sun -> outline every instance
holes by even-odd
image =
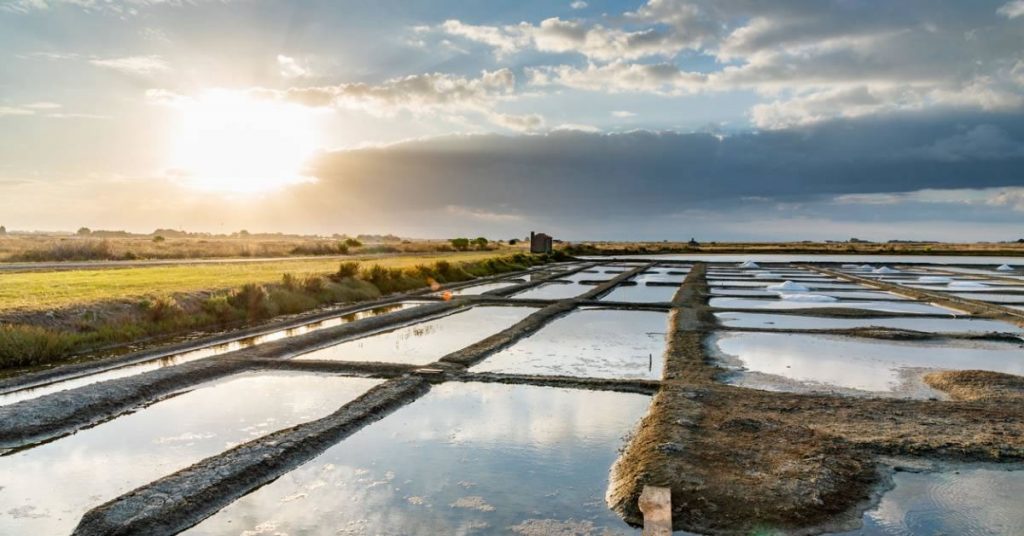
[[[180,129],[173,141],[169,167],[174,175],[189,186],[201,190],[231,193],[257,193],[271,191],[288,185],[312,180],[302,174],[303,164],[319,146],[313,114],[309,109],[297,105],[252,97],[240,92],[219,90],[207,92],[180,105],[181,116]]]

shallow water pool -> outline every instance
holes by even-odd
[[[647,410],[649,398],[643,395],[558,389],[529,386],[467,383],[436,385],[427,395],[351,436],[309,462],[239,500],[185,533],[191,535],[258,534],[323,535],[371,533],[413,535],[458,534],[571,534],[636,533],[607,508],[604,501],[610,468],[624,439]]]
[[[510,327],[535,311],[533,307],[487,306],[476,306],[444,316],[398,327],[309,352],[293,358],[303,360],[364,361],[415,364],[419,365],[431,363],[448,354],[469,346],[476,342]]]
[[[0,534],[19,535],[46,535],[69,534],[86,511],[146,483],[172,473],[233,446],[277,430],[325,416],[381,382],[377,380],[287,372],[242,373],[219,380],[170,398],[138,411],[49,443],[0,457]]]
[[[786,329],[843,329],[877,327],[912,330],[935,333],[1024,333],[1024,328],[1010,323],[993,320],[966,318],[917,318],[913,317],[877,318],[839,318],[796,315],[780,315],[738,312],[725,312],[714,314],[723,326],[746,328]]]

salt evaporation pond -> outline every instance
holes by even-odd
[[[617,286],[611,292],[601,297],[601,301],[644,303],[665,302],[670,302],[679,288],[674,286],[649,285],[641,284],[627,286],[621,285]]]
[[[604,504],[609,472],[625,437],[646,412],[650,397],[633,394],[570,390],[518,385],[453,383],[436,386],[424,397],[361,430],[290,473],[240,499],[185,533],[194,536],[237,534],[325,535],[366,533],[416,535],[498,533],[555,534],[635,533]]]
[[[962,293],[958,292],[951,295],[955,296],[998,304],[1024,304],[1024,294],[1009,294],[987,293]]]
[[[1010,471],[992,468],[967,468],[941,472],[897,472],[893,477],[895,487],[883,495],[878,505],[863,515],[863,528],[844,534],[900,536],[912,534],[985,535],[1024,535],[1024,510],[1020,506],[1024,491],[1024,471]]]
[[[522,283],[523,279],[519,281],[498,281],[471,286],[449,291],[440,291],[433,294],[438,295],[449,295],[453,296],[470,295],[478,295],[492,290],[496,290],[510,287]]]
[[[363,310],[294,327],[224,343],[201,347],[196,349],[159,357],[133,364],[50,383],[37,387],[32,387],[0,394],[0,405],[7,405],[53,393],[96,383],[140,374],[165,367],[172,366],[243,349],[348,323],[357,320],[386,314],[422,305],[425,302],[403,302]]]
[[[738,312],[725,312],[714,314],[723,326],[744,328],[785,329],[801,330],[806,329],[845,329],[875,327],[911,330],[934,333],[1024,333],[1024,328],[1010,323],[992,320],[969,318],[925,318],[905,317],[883,318],[841,318],[798,315],[779,315]]]
[[[263,372],[240,374],[207,384],[186,393],[164,400],[135,413],[124,416],[55,441],[0,457],[0,534],[19,535],[46,535],[69,534],[88,510],[144,484],[172,473],[233,446],[280,429],[326,416],[378,384],[380,380],[341,377],[289,372]]]
[[[935,314],[952,315],[952,311],[938,306],[910,301],[853,301],[805,302],[782,300],[753,299],[724,297],[714,297],[708,302],[711,307],[727,309],[784,309],[788,310],[822,308],[837,308],[860,309],[911,314]]]
[[[904,395],[924,399],[935,394],[929,389],[907,390],[907,369],[984,370],[1020,375],[1024,373],[1024,349],[1021,344],[984,341],[892,341],[828,335],[753,333],[724,333],[715,336],[710,343],[712,351],[726,363],[744,368],[730,382],[738,385],[771,390],[795,391],[834,387],[878,393],[900,392]]]
[[[538,286],[520,293],[514,295],[515,298],[526,299],[533,299],[556,300],[571,298],[578,296],[588,291],[593,290],[594,286],[568,282],[550,282]],[[599,280],[610,276],[605,276],[602,274],[590,274],[603,276],[593,278]]]
[[[661,379],[667,327],[667,313],[662,312],[595,309],[580,309],[556,320],[532,335],[489,357],[471,370],[475,372],[495,372],[543,375],[559,375],[602,378]]]
[[[450,353],[461,349],[512,326],[537,310],[531,307],[487,306],[475,306],[445,316],[390,329],[309,352],[294,358],[304,360],[364,361],[415,364],[420,365],[431,363]]]
[[[824,289],[845,289],[856,290],[854,289],[866,290],[868,287],[853,283],[835,282],[799,282],[813,291]],[[722,287],[755,287],[764,288],[771,283],[763,281],[743,280],[708,280],[709,287],[717,288]]]

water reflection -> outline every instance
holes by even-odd
[[[854,301],[814,302],[803,302],[783,300],[771,300],[719,297],[715,297],[708,302],[711,307],[734,309],[799,309],[822,308],[843,308],[862,309],[913,314],[942,314],[951,315],[953,311],[934,305],[908,301]]]
[[[428,364],[450,353],[461,349],[511,326],[537,310],[530,307],[476,306],[449,315],[396,328],[300,355],[297,359],[389,362],[415,364]]]
[[[566,282],[550,282],[538,286],[523,292],[515,295],[514,298],[531,299],[542,299],[553,300],[571,298],[578,296],[594,288],[593,286],[576,283]],[[593,275],[601,275],[602,277],[593,278],[597,280],[604,278],[603,274],[590,274]]]
[[[715,313],[715,315],[722,324],[729,327],[783,329],[842,329],[876,327],[903,329],[936,333],[985,333],[989,332],[1008,333],[1023,333],[1024,328],[1010,323],[993,320],[966,318],[920,318],[908,317],[886,318],[837,318],[794,315],[780,315],[734,312]]]
[[[679,287],[671,286],[650,286],[640,283],[641,284],[630,286],[617,286],[612,291],[601,298],[602,301],[631,302],[638,303],[671,302]]]
[[[0,534],[68,534],[87,510],[153,480],[174,472],[235,445],[283,428],[327,415],[381,381],[368,379],[331,377],[287,372],[241,373],[158,403],[137,412],[40,446],[0,457]]]
[[[796,386],[784,381],[775,382],[764,374],[809,385],[833,386],[872,392],[892,392],[906,388],[904,369],[947,369],[956,370],[979,369],[1020,375],[1024,373],[1024,355],[1020,344],[982,341],[888,341],[826,335],[759,333],[725,333],[713,337],[712,344],[727,360],[743,366],[746,371],[761,374],[749,377],[743,372],[732,383],[776,390],[790,390]],[[928,397],[930,389],[907,394],[918,397]]]
[[[367,533],[417,535],[489,533],[512,533],[527,527],[574,526],[578,531],[566,534],[601,534],[605,530],[635,533],[604,505],[608,473],[625,436],[645,412],[650,399],[641,395],[488,384],[444,384],[433,388],[425,397],[362,430],[296,470],[242,498],[186,533],[191,535],[270,534],[334,535]]]
[[[142,362],[52,383],[42,386],[23,389],[0,395],[0,405],[5,405],[39,397],[48,394],[115,379],[133,376],[154,370],[227,353],[348,323],[365,318],[378,316],[422,305],[424,302],[403,302],[371,308],[286,329],[220,344],[216,344],[157,358]]]
[[[900,472],[894,475],[895,488],[883,495],[877,507],[865,513],[862,529],[847,534],[887,535],[929,534],[972,535],[1024,535],[1024,511],[1020,507],[1020,500],[1024,493],[1024,471],[1011,471],[981,468],[962,468],[955,471],[927,473]]]
[[[661,379],[667,326],[667,314],[662,312],[582,309],[556,320],[529,337],[491,356],[471,370],[478,372],[493,372],[609,378]]]

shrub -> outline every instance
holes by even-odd
[[[254,284],[246,284],[228,298],[228,302],[235,308],[241,310],[249,321],[268,318],[276,315],[277,312],[273,302],[269,299],[267,291],[263,286]]]
[[[464,251],[468,250],[470,242],[468,238],[454,238],[450,240],[452,247],[459,251]]]
[[[348,247],[360,247],[364,244],[358,240],[354,238],[348,238],[344,241],[344,245]]]
[[[221,325],[226,325],[239,319],[240,315],[239,311],[233,307],[225,295],[220,295],[207,298],[201,305],[201,310]]]
[[[285,289],[293,291],[299,288],[300,283],[297,277],[293,274],[289,273],[285,273],[282,277],[282,281],[281,284]]]
[[[7,367],[20,367],[43,364],[62,359],[74,347],[75,337],[71,334],[58,332],[36,326],[18,325],[0,325],[0,366]]]
[[[159,298],[143,300],[140,304],[144,317],[151,322],[158,323],[179,318],[185,315],[183,308],[172,297],[159,297]]]
[[[302,289],[306,292],[312,294],[319,294],[323,292],[324,288],[324,280],[320,276],[314,275],[309,275],[304,278],[302,282]]]
[[[350,261],[348,262],[344,262],[340,264],[339,269],[336,275],[338,279],[351,278],[355,277],[359,272],[360,265],[358,262]]]
[[[317,300],[303,293],[283,288],[271,290],[268,294],[268,299],[275,311],[280,314],[294,314],[310,310],[316,308],[318,304]]]
[[[377,298],[381,296],[380,290],[368,282],[352,278],[346,278],[336,282],[330,282],[325,285],[325,292],[333,302],[350,302],[363,301]]]

